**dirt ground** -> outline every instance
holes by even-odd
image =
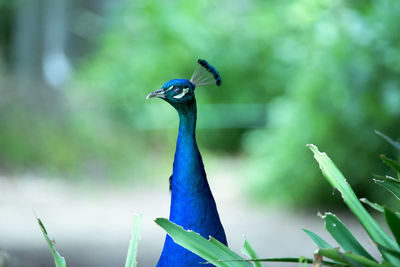
[[[0,176],[0,248],[7,253],[12,267],[41,267],[54,266],[49,250],[36,223],[35,213],[41,218],[50,234],[55,240],[58,251],[65,257],[69,267],[79,266],[98,267],[123,266],[131,233],[131,223],[135,213],[142,213],[144,218],[138,253],[138,266],[154,266],[160,254],[166,233],[152,221],[157,217],[168,217],[169,206],[168,175],[160,184],[156,186],[142,185],[111,186],[107,184],[92,182],[73,182],[60,179],[46,179],[28,176],[16,178]],[[312,257],[316,247],[301,229],[310,229],[335,244],[324,231],[322,221],[317,215],[317,211],[296,213],[276,207],[256,207],[247,201],[241,193],[235,168],[218,167],[212,166],[208,172],[210,185],[213,191],[231,248],[239,254],[245,235],[261,257],[302,256]],[[379,255],[357,222],[351,219],[341,217],[373,255]],[[273,264],[269,263],[265,266],[298,266],[298,264]]]

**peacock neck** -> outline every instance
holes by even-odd
[[[189,142],[197,147],[196,142],[196,138],[195,134],[196,128],[197,112],[196,101],[194,98],[193,100],[186,104],[181,106],[177,109],[179,116],[179,126],[178,141],[177,145],[181,144],[180,143],[179,141],[184,141],[184,144],[188,145],[187,143]]]
[[[196,127],[196,103],[194,98],[192,102],[185,103],[185,106],[175,107],[178,111],[179,117],[179,130],[171,180],[171,194],[170,219],[173,222],[187,230],[192,230],[198,233],[205,238],[212,236],[227,246],[225,233],[220,221],[216,205],[209,186],[207,180],[201,156],[197,146],[195,133]],[[203,266],[204,259],[203,259],[180,246],[175,243],[169,235],[167,235],[162,254],[156,267],[175,266]]]
[[[196,127],[197,111],[195,98],[193,100],[183,106],[177,108],[179,116],[179,129],[175,155],[174,159],[171,189],[172,194],[184,194],[186,195],[200,192],[204,192],[204,187],[209,190],[202,160],[196,141]]]

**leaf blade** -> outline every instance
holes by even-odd
[[[49,247],[53,256],[53,257],[56,267],[66,267],[66,263],[65,258],[61,256],[57,250],[55,248],[55,241],[50,238],[46,229],[44,225],[40,219],[38,217],[37,220],[40,228]]]
[[[358,241],[344,223],[335,215],[331,213],[326,213],[322,218],[325,222],[325,227],[331,235],[338,243],[342,247],[344,251],[350,251],[358,255],[363,256],[373,261],[377,262],[366,250]]]
[[[284,263],[282,262],[289,263],[313,263],[314,261],[313,259],[304,257],[302,255],[302,257],[295,258],[297,257],[292,257],[272,258],[266,258],[248,259],[239,260],[242,261],[261,262],[277,262]],[[322,262],[324,265],[325,266],[339,266],[337,265],[338,263],[337,262],[327,261],[323,260]],[[227,262],[240,261],[238,260],[230,260],[232,261],[227,260],[223,262]]]
[[[248,241],[246,237],[244,237],[244,243],[242,249],[242,253],[247,256],[251,259],[255,259],[259,258],[257,254],[253,248]],[[254,266],[257,267],[261,267],[263,266],[260,262],[256,261],[254,261]]]
[[[384,188],[391,193],[398,199],[400,200],[400,184],[396,179],[389,177],[384,177],[382,180],[374,179],[374,182]]]
[[[372,208],[378,211],[383,213],[384,211],[384,210],[383,206],[380,205],[376,203],[374,203],[365,198],[361,198],[360,200],[361,202],[366,204],[370,206]]]
[[[128,250],[126,258],[125,267],[135,267],[137,266],[137,262],[136,260],[137,256],[138,242],[140,238],[140,234],[142,221],[142,216],[141,214],[134,216],[134,219],[132,227],[132,236],[130,241]]]
[[[319,249],[318,248],[317,253],[318,254],[343,264],[349,264],[352,266],[373,267],[394,267],[392,264],[388,263],[378,263],[376,262],[359,255],[354,254],[349,252],[345,252],[343,253],[338,250],[340,249]]]
[[[333,246],[332,246],[327,242],[319,236],[311,231],[304,229],[303,230],[316,244],[319,248],[333,248]]]
[[[374,242],[380,243],[386,247],[398,249],[399,247],[397,243],[382,229],[362,205],[343,175],[326,153],[321,153],[316,146],[310,144],[309,147],[313,153],[316,160],[319,164],[320,168],[328,182],[335,188],[339,190],[345,203],[352,212],[357,218]],[[394,259],[398,261],[398,265],[400,266],[400,259]],[[385,251],[381,251],[382,255],[386,253]],[[391,255],[387,255],[388,257],[392,257]]]
[[[384,208],[384,212],[386,221],[395,239],[400,246],[400,219],[394,212],[389,209],[385,207]]]
[[[400,150],[400,143],[395,141],[389,137],[382,133],[376,130],[375,129],[375,133],[382,137],[384,139],[393,146],[397,149]]]
[[[226,267],[230,266],[247,267],[252,266],[248,262],[237,254],[226,247],[225,248],[221,248],[222,243],[211,237],[209,241],[197,233],[189,230],[189,231],[184,230],[182,227],[164,218],[156,218],[155,223],[157,224],[166,231],[173,238],[174,242],[196,254],[204,259],[209,262],[219,267]],[[237,260],[230,264],[226,263],[225,260]]]
[[[400,164],[396,161],[392,159],[387,157],[388,156],[381,154],[383,155],[380,155],[381,160],[387,165],[397,172],[399,175],[400,171]]]

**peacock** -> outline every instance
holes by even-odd
[[[169,180],[171,196],[170,215],[169,219],[173,222],[187,230],[192,230],[198,233],[205,238],[212,236],[227,246],[226,234],[220,220],[215,201],[209,186],[206,175],[201,155],[198,148],[196,140],[196,129],[197,109],[194,91],[196,87],[205,85],[216,82],[216,86],[220,86],[222,82],[219,72],[205,60],[199,58],[198,62],[200,65],[193,75],[190,80],[184,79],[174,79],[167,82],[159,89],[149,94],[146,99],[156,97],[163,99],[171,105],[177,110],[179,117],[179,129],[173,165],[173,172]],[[174,242],[171,237],[167,234],[164,244],[162,252],[157,265],[158,267],[171,266],[204,266],[205,260],[182,247]]]

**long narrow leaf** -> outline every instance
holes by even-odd
[[[142,215],[140,214],[134,217],[132,232],[132,235],[129,246],[126,259],[125,267],[135,267],[137,266],[137,262],[136,260],[137,256],[138,242],[140,238],[140,234],[142,221]]]
[[[400,172],[400,164],[396,161],[387,157],[386,155],[380,155],[380,157],[384,163],[390,167],[394,170],[399,174]]]
[[[349,262],[345,259],[342,257],[342,253],[340,252],[338,248],[330,248],[325,249],[319,248],[315,253],[319,255],[323,256],[330,259],[343,264],[349,264]]]
[[[343,223],[338,217],[331,213],[326,213],[322,218],[325,222],[325,227],[327,230],[343,249],[344,251],[348,251],[365,257],[376,262],[377,262],[365,249],[358,241],[350,231]]]
[[[210,237],[210,241],[206,239],[197,233],[189,230],[188,232],[181,227],[172,222],[164,218],[158,218],[154,221],[161,227],[173,238],[174,242],[196,254],[204,259],[209,262],[217,266],[226,267],[231,267],[235,266],[242,267],[240,266],[247,267],[252,266],[246,261],[236,261],[228,263],[224,262],[226,260],[245,260],[218,241],[215,239]]]
[[[384,177],[383,180],[374,179],[374,182],[387,190],[391,193],[398,199],[400,200],[400,182],[397,180],[391,177]]]
[[[397,142],[391,139],[391,138],[376,130],[375,129],[375,133],[382,137],[383,138],[389,143],[399,150],[400,150],[400,143]]]
[[[394,212],[389,209],[385,207],[384,208],[384,212],[386,221],[395,239],[399,245],[400,247],[400,219]]]
[[[332,246],[319,236],[311,231],[304,229],[303,230],[316,244],[319,248],[333,248],[333,246]]]
[[[322,171],[324,175],[330,184],[339,190],[345,203],[357,218],[369,235],[374,241],[383,245],[390,248],[394,248],[398,249],[398,245],[376,222],[363,206],[348,183],[345,178],[329,157],[325,153],[321,153],[316,146],[312,145],[308,145],[314,154],[315,159],[317,160]],[[396,259],[398,260],[398,266],[400,266],[400,259]],[[381,251],[382,255],[387,252]],[[392,257],[391,255],[387,255],[388,257]]]
[[[388,255],[389,254],[391,255],[395,258],[400,258],[400,251],[390,249],[383,246],[379,244],[375,243],[379,249],[380,250],[386,251]]]
[[[239,261],[262,262],[279,262],[284,263],[282,262],[289,263],[313,263],[314,261],[313,259],[304,257],[294,258],[296,257],[289,257],[285,258],[260,258],[252,259],[234,260],[230,260],[220,261],[223,262],[235,262]],[[337,262],[327,261],[322,261],[323,265],[326,266],[339,266],[337,265],[338,263]]]
[[[373,208],[374,209],[378,211],[383,213],[384,211],[384,210],[383,206],[380,205],[376,203],[374,203],[365,198],[361,198],[360,200],[361,202],[366,204]]]
[[[65,258],[61,256],[57,250],[55,248],[55,241],[50,238],[44,225],[40,219],[38,217],[37,219],[38,223],[46,241],[51,251],[56,267],[66,267],[66,263]]]
[[[391,176],[386,176],[374,174],[373,173],[373,177],[379,180],[385,180],[385,179],[390,177]],[[393,176],[392,178],[394,179]]]
[[[246,237],[244,239],[244,244],[242,248],[242,253],[252,259],[256,259],[259,258],[257,254],[248,241]],[[256,261],[255,263],[254,261],[254,266],[257,267],[261,267],[263,266],[260,262]]]
[[[209,242],[217,248],[223,253],[225,253],[225,258],[233,258],[231,257],[238,259],[244,259],[237,254],[231,250],[226,246],[222,243],[216,239],[210,236],[208,240],[208,242]],[[200,234],[199,236],[201,237]],[[206,240],[205,238],[204,240]]]
[[[378,211],[384,213],[384,207],[376,203],[374,203],[365,198],[361,198],[360,201],[368,205]],[[400,219],[400,212],[395,212],[395,213]]]
[[[338,249],[317,249],[317,254],[321,255],[328,258],[344,264],[349,264],[353,266],[372,267],[394,267],[392,264],[388,263],[378,263],[376,262],[359,255],[354,254],[350,252],[341,253]]]

